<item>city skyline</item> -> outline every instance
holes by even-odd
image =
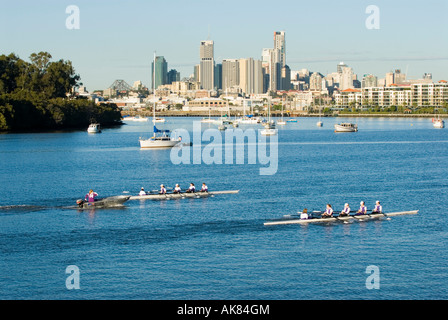
[[[283,3],[278,15],[265,19],[266,14],[270,12],[267,1],[242,3],[231,0],[224,6],[198,1],[188,4],[181,1],[174,1],[176,5],[167,9],[163,3],[148,3],[141,1],[131,1],[125,5],[111,0],[107,5],[82,1],[71,3],[63,1],[56,3],[48,0],[39,2],[4,3],[0,16],[0,26],[9,31],[2,36],[2,54],[14,53],[26,61],[32,52],[46,51],[53,55],[53,60],[71,60],[85,87],[91,90],[108,88],[116,79],[123,79],[130,83],[140,79],[147,87],[151,86],[151,64],[154,50],[158,56],[164,56],[168,63],[168,69],[176,69],[183,78],[193,74],[195,65],[199,64],[198,43],[207,39],[214,41],[214,59],[217,64],[226,59],[252,58],[261,61],[262,48],[272,48],[272,35],[274,31],[285,31],[287,35],[286,57],[291,70],[307,69],[325,74],[335,72],[336,65],[342,61],[349,65],[360,78],[365,74],[373,74],[379,77],[399,68],[411,78],[421,78],[424,73],[432,73],[434,81],[448,78],[448,45],[443,39],[447,28],[443,23],[443,15],[448,5],[442,0],[428,1],[424,6],[415,1],[375,1],[380,10],[380,30],[370,30],[366,28],[365,21],[369,15],[365,11],[370,1],[346,1],[344,6],[327,1],[318,1],[312,4],[300,1],[287,1]],[[80,30],[69,30],[65,27],[66,7],[71,4],[78,5],[80,12]],[[222,17],[226,17],[228,23],[222,23]],[[168,14],[150,14],[157,12]]]

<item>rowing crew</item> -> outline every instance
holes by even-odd
[[[333,217],[334,212],[332,208],[331,204],[327,204],[326,209],[321,216],[321,218],[329,218]],[[339,213],[339,217],[349,216],[351,211],[350,207],[348,203],[345,203],[343,210]],[[367,214],[367,208],[365,205],[364,201],[360,201],[360,207],[356,213],[354,214],[357,215],[363,215]],[[372,214],[381,214],[382,212],[382,207],[380,203],[380,201],[376,201],[376,203],[374,209],[372,210]],[[307,208],[306,210],[305,208],[301,214],[301,219],[308,219],[310,218],[307,212]]]
[[[190,184],[189,188],[184,192],[188,193],[195,193],[196,191],[196,189],[194,183],[190,183]],[[172,189],[174,194],[181,193],[182,193],[182,189],[180,188],[179,184],[175,184],[177,185]],[[160,187],[160,191],[157,193],[161,194],[165,194],[168,192],[167,191],[166,187],[162,184]],[[208,192],[208,188],[206,184],[204,183],[202,183],[202,187],[199,192]],[[143,196],[149,194],[144,190],[143,186],[140,191],[139,196]]]

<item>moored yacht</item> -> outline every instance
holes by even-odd
[[[357,132],[358,130],[357,124],[347,123],[341,123],[339,124],[335,124],[335,132]]]
[[[99,123],[91,123],[88,128],[87,131],[89,133],[101,133],[101,127]]]

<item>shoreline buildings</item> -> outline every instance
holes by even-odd
[[[334,71],[326,74],[306,69],[291,70],[287,64],[286,43],[286,31],[274,31],[273,36],[273,48],[263,48],[259,59],[253,57],[236,59],[226,58],[219,62],[215,61],[215,44],[213,40],[204,40],[199,42],[199,63],[194,66],[193,76],[181,79],[179,72],[173,69],[168,72],[168,63],[163,56],[156,56],[155,87],[159,105],[163,108],[170,105],[183,103],[186,110],[190,106],[198,110],[202,107],[212,109],[230,105],[235,109],[251,105],[253,101],[257,101],[254,105],[263,106],[271,96],[274,105],[282,104],[285,110],[305,112],[319,105],[333,109],[378,107],[383,108],[393,106],[411,108],[432,106],[448,108],[448,83],[444,80],[434,82],[430,73],[425,73],[421,79],[408,79],[406,74],[397,69],[387,73],[382,78],[372,74],[364,74],[359,80],[353,68],[343,62],[337,64]],[[123,90],[118,91],[114,88],[109,88],[103,91],[105,97],[123,96]],[[222,103],[231,99],[230,103]],[[154,67],[152,62],[152,73]]]

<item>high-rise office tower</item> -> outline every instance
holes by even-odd
[[[339,85],[340,85],[339,89],[342,90],[344,90],[354,88],[354,80],[355,76],[351,67],[345,66],[343,67],[342,68],[342,72],[340,76],[340,81]]]
[[[238,86],[239,86],[239,63],[237,59],[224,59],[222,62],[222,88],[223,90],[227,90],[233,87]]]
[[[205,41],[201,41],[200,46],[200,75],[199,80],[201,84],[202,89],[209,90],[215,89],[214,88],[214,42],[211,40],[207,40]]]
[[[348,67],[347,66],[344,62],[340,62],[337,66],[337,73],[341,74],[344,67]]]
[[[157,56],[155,59],[155,72],[154,69],[154,63],[153,61],[151,65],[152,67],[152,71],[151,75],[152,75],[151,79],[152,79],[153,86],[156,90],[160,85],[164,85],[167,84],[167,80],[168,66],[167,62],[163,56]]]
[[[180,72],[179,72],[175,69],[171,69],[167,74],[167,83],[165,84],[172,84],[173,82],[180,81]]]
[[[222,88],[222,64],[217,64],[215,65],[214,74],[214,85],[217,90],[221,90]]]
[[[239,86],[244,93],[249,94],[258,94],[262,93],[263,89],[263,78],[262,65],[260,60],[254,60],[252,57],[247,59],[239,59]]]
[[[281,71],[282,67],[281,62],[281,53],[280,49],[275,49],[265,48],[262,52],[262,65],[265,71],[268,76],[268,91],[276,91],[280,88],[281,84]]]
[[[286,46],[285,35],[285,31],[278,31],[274,32],[274,49],[276,49],[280,50],[280,58],[279,58],[281,65],[281,67],[284,67],[286,64]]]

